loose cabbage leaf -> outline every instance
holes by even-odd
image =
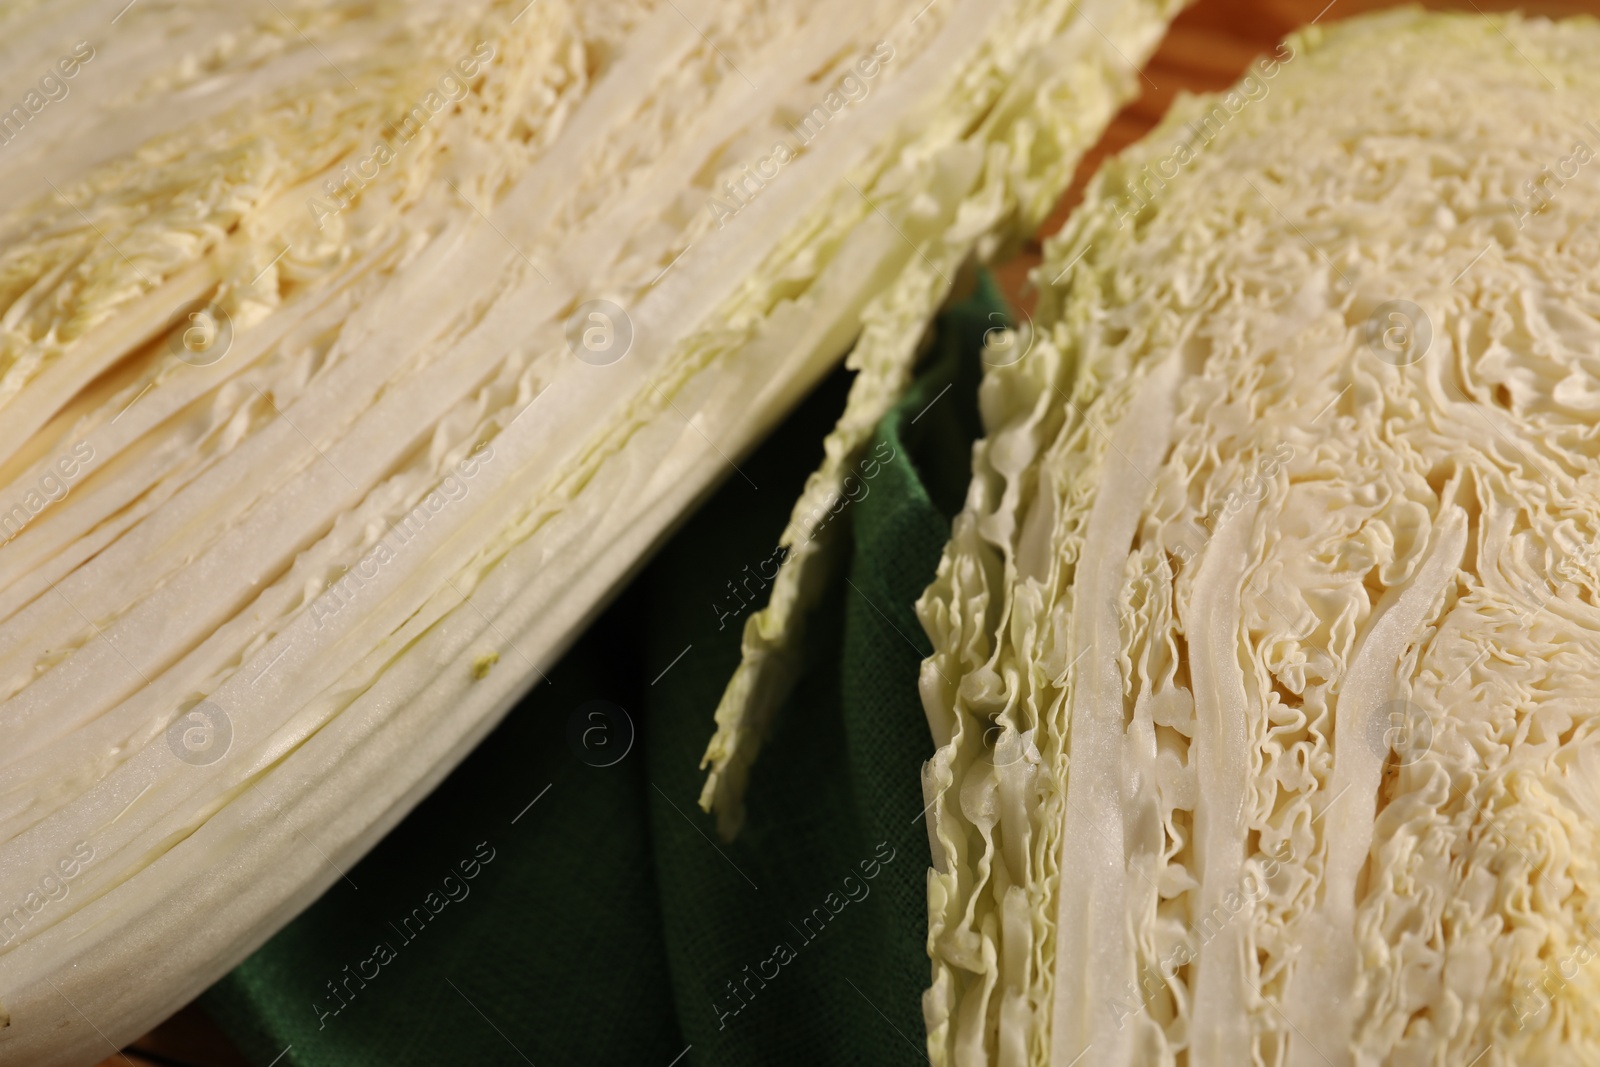
[[[825,442],[826,459],[808,484],[780,541],[784,553],[765,606],[745,619],[741,662],[716,711],[717,730],[701,764],[712,767],[699,802],[705,811],[716,811],[720,833],[731,839],[743,821],[743,789],[773,715],[792,688],[801,665],[806,616],[836,573],[837,518],[863,489],[857,467],[873,429],[908,385],[926,325],[971,256],[987,262],[1037,229],[1070,181],[1078,162],[1139,84],[1135,64],[1147,60],[1182,0],[1141,0],[1130,4],[1027,4],[1006,16],[1000,44],[957,79],[938,106],[939,130],[924,139],[925,158],[903,158],[892,185],[931,202],[959,203],[959,209],[936,218],[920,213],[935,234],[889,286],[866,305],[849,363],[858,373],[840,423]]]

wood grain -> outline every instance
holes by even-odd
[[[1176,20],[1140,80],[1141,94],[1116,115],[1103,137],[1084,158],[1071,185],[1039,231],[1016,258],[995,270],[1002,287],[1013,305],[1032,312],[1036,296],[1028,286],[1027,273],[1040,262],[1042,237],[1055,233],[1082,199],[1084,186],[1101,162],[1150,132],[1179,93],[1215,92],[1229,87],[1256,57],[1270,52],[1290,31],[1316,21],[1330,22],[1393,5],[1381,0],[1199,0]],[[248,1062],[198,1008],[192,1005],[123,1051],[102,1061],[97,1067],[248,1067]],[[1508,0],[1431,0],[1421,5],[1436,10],[1493,11],[1514,10],[1557,17],[1581,13],[1600,14],[1600,0],[1533,0],[1521,4]]]

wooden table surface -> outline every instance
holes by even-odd
[[[1314,21],[1333,22],[1367,12],[1403,5],[1397,0],[1245,0],[1196,0],[1173,24],[1141,79],[1142,94],[1119,113],[1097,145],[1085,156],[1070,187],[1024,253],[995,271],[1011,304],[1031,312],[1036,298],[1027,285],[1027,273],[1040,259],[1039,238],[1057,232],[1081,199],[1085,184],[1106,157],[1114,155],[1152,130],[1179,92],[1220,92],[1234,83],[1256,57],[1271,52],[1284,36]],[[1557,18],[1580,14],[1600,15],[1600,0],[1421,0],[1419,6],[1432,10],[1476,12],[1514,11]]]
[[[1040,239],[1057,231],[1081,199],[1083,187],[1102,161],[1150,131],[1179,92],[1206,92],[1227,89],[1257,56],[1270,52],[1282,36],[1315,20],[1331,22],[1395,4],[1386,0],[1198,0],[1176,20],[1141,79],[1142,94],[1118,114],[1098,144],[1085,157],[1070,188],[1022,254],[995,272],[1012,304],[1031,310],[1036,299],[1027,284],[1027,272],[1040,261]],[[202,1011],[192,1005],[121,1052],[102,1061],[97,1067],[250,1067],[246,1061]],[[1522,4],[1498,0],[1425,0],[1422,6],[1440,10],[1491,11],[1514,10],[1557,17],[1586,12],[1600,15],[1600,0],[1533,0]]]

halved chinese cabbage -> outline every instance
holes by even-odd
[[[1097,126],[1108,70],[1153,32],[1146,6],[1064,0],[535,0],[277,2],[62,0],[0,6],[0,108],[0,254],[0,1027],[0,1062],[47,1066],[95,1060],[192,997],[310,901],[418,801],[542,672],[648,550],[863,333],[916,336],[962,259],[1040,214],[1076,141],[1078,94]],[[861,357],[878,390],[894,391],[908,344]]]
[[[1105,167],[1034,277],[1043,293],[1027,357],[988,375],[980,397],[986,428],[965,510],[919,612],[935,647],[920,682],[938,752],[924,770],[935,868],[929,879],[931,982],[924,1004],[933,1061],[948,1065],[1537,1064],[1600,1062],[1600,857],[1600,193],[1596,22],[1432,15],[1406,10],[1302,31],[1225,95],[1180,100],[1157,131]]]

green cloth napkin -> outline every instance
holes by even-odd
[[[915,685],[928,645],[911,607],[932,577],[968,479],[982,338],[1004,306],[987,274],[973,295],[939,316],[931,355],[913,388],[876,431],[865,492],[841,512],[852,556],[809,627],[804,679],[782,710],[752,774],[746,823],[736,842],[724,844],[696,805],[714,708],[737,663],[744,611],[733,617],[729,582],[755,590],[804,480],[821,459],[821,441],[842,409],[850,378],[842,369],[828,379],[681,529],[529,696],[446,781],[339,883],[206,994],[202,1003],[253,1063],[278,1067],[399,1067],[412,1064],[756,1066],[925,1063],[920,997],[927,983],[925,879],[929,861],[919,769],[933,751]]]

